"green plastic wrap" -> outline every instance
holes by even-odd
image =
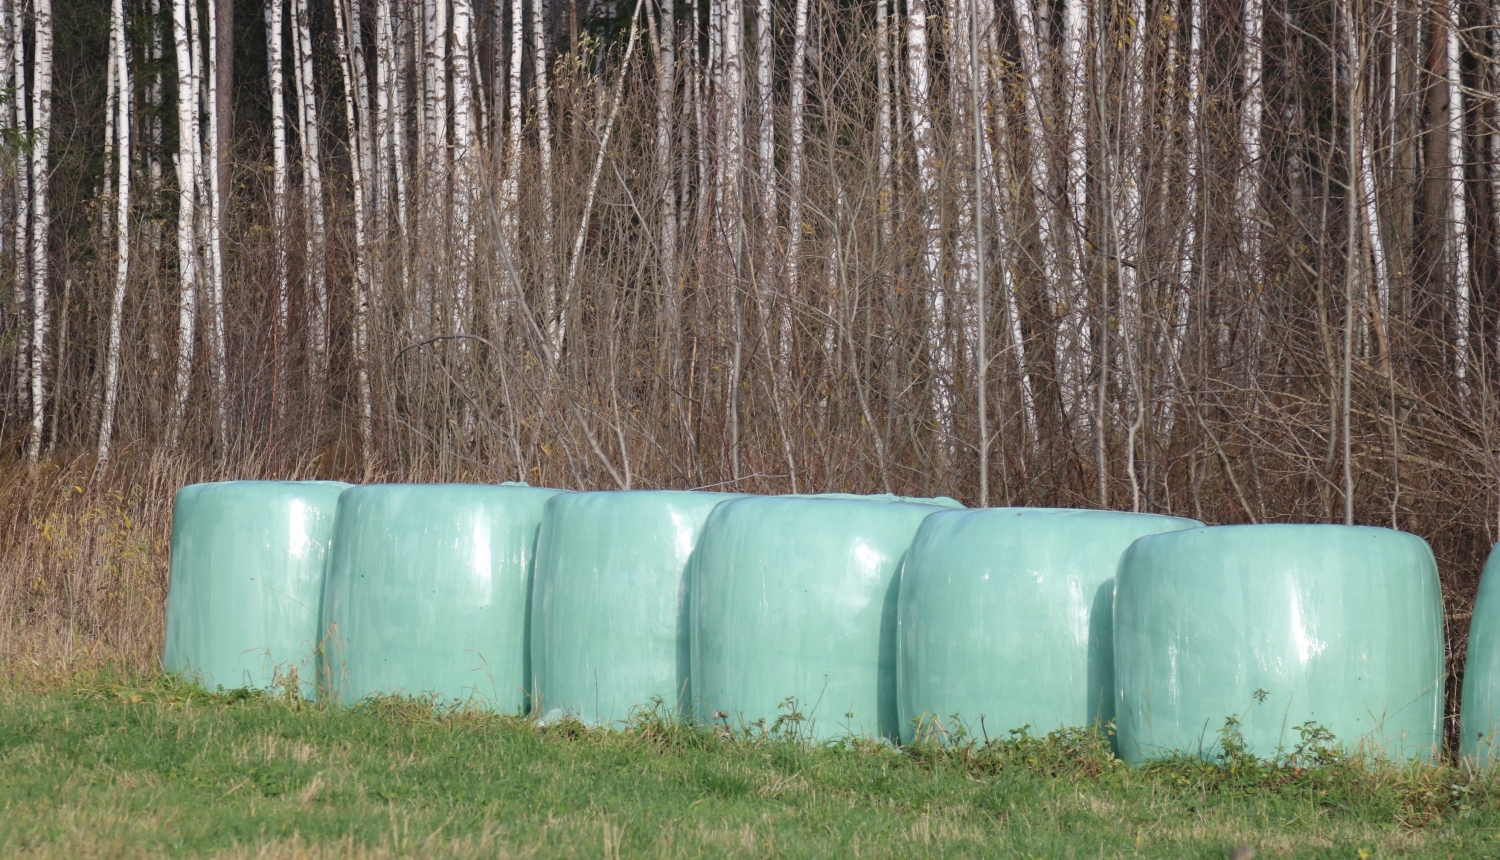
[[[792,712],[791,699],[804,720],[796,727],[805,738],[826,740],[849,735],[895,739],[899,736],[896,699],[896,618],[900,565],[922,520],[945,507],[959,506],[949,499],[923,504],[890,497],[825,496],[807,497],[749,497],[720,504],[708,518],[690,572],[692,646],[691,673],[694,717],[701,723],[727,721],[733,728],[763,720],[768,727]]]
[[[315,650],[320,638],[318,613],[324,582],[325,559],[338,497],[350,485],[333,482],[283,482],[237,481],[191,485],[177,492],[173,514],[170,573],[163,658],[163,669],[198,681],[207,687],[263,689],[296,678],[300,692],[311,697],[316,673]]]
[[[680,713],[688,701],[688,637],[685,572],[707,517],[717,504],[740,495],[674,491],[563,493],[547,501],[538,540],[532,604],[531,646],[534,702],[538,711],[553,718],[565,712],[592,724],[612,724],[629,718],[635,709],[652,706],[653,698]]]
[[[1203,525],[1194,519],[1105,511],[1023,508],[936,512],[923,521],[905,561],[900,585],[898,686],[902,740],[911,743],[919,724],[925,737],[942,738],[965,727],[975,735],[1005,736],[1009,730],[1027,727],[1034,733],[1110,722],[1114,715],[1112,620],[1114,578],[1121,555],[1140,536]]]
[[[1117,580],[1115,618],[1118,744],[1121,756],[1130,764],[1175,752],[1212,757],[1220,754],[1227,718],[1235,718],[1248,752],[1266,759],[1295,746],[1312,721],[1349,749],[1358,747],[1397,759],[1432,759],[1439,748],[1444,684],[1443,614],[1437,569],[1430,547],[1414,535],[1379,528],[1324,525],[1257,525],[1194,529],[1141,538],[1122,557]]]
[[[348,704],[373,694],[427,695],[441,702],[466,702],[506,712],[523,711],[530,682],[526,629],[537,534],[545,503],[559,491],[515,485],[380,485],[350,489],[340,498],[321,615],[328,642],[323,651],[322,680],[334,698]]]
[[[1494,748],[1496,733],[1500,731],[1500,547],[1495,547],[1486,562],[1472,612],[1462,692],[1460,756],[1483,766],[1490,766],[1500,759]]]

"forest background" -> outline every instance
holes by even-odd
[[[0,499],[0,656],[28,661],[114,660],[147,669],[159,651],[172,493],[185,482],[226,478],[523,481],[579,489],[655,487],[946,494],[972,504],[1114,507],[1232,522],[1347,522],[1396,527],[1426,537],[1438,556],[1448,605],[1449,697],[1456,702],[1471,596],[1500,522],[1500,4],[1428,0],[179,0],[0,0],[4,174],[0,187]]]

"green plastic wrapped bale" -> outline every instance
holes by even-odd
[[[763,720],[768,727],[794,710],[806,719],[795,727],[803,737],[829,740],[847,735],[898,738],[896,695],[896,617],[900,565],[922,520],[956,501],[938,500],[923,504],[890,497],[824,496],[747,497],[720,504],[707,519],[690,574],[692,646],[691,673],[694,717],[701,723],[726,721],[733,729]]]
[[[515,485],[381,485],[349,489],[339,502],[321,618],[329,642],[323,653],[322,679],[337,701],[351,703],[371,695],[423,695],[444,703],[464,702],[507,712],[523,711],[530,682],[526,629],[536,541],[545,503],[559,491]]]
[[[685,599],[687,567],[707,517],[717,504],[740,495],[674,491],[563,493],[547,501],[538,542],[532,605],[531,647],[534,701],[539,712],[554,717],[566,712],[592,724],[616,724],[657,700],[680,713],[691,699],[687,694],[689,641]]]
[[[1256,525],[1193,529],[1140,538],[1123,556],[1117,577],[1115,621],[1118,745],[1122,758],[1131,763],[1175,753],[1213,758],[1223,753],[1222,739],[1238,733],[1249,753],[1267,759],[1322,731],[1331,732],[1338,743],[1400,760],[1415,757],[1430,761],[1438,751],[1444,692],[1443,616],[1437,569],[1429,546],[1413,535],[1380,528],[1321,525]]]
[[[918,734],[939,739],[966,728],[974,734],[1005,735],[1009,730],[1027,727],[1034,732],[1109,723],[1114,715],[1112,620],[1114,578],[1121,555],[1140,536],[1203,525],[1192,519],[1108,511],[1023,508],[936,512],[923,521],[905,561],[900,585],[898,686],[902,740],[909,743]]]
[[[295,679],[301,693],[311,696],[316,673],[315,652],[320,638],[318,613],[324,582],[325,559],[339,495],[350,485],[336,482],[285,482],[237,481],[191,485],[178,491],[174,505],[163,668],[209,687],[262,689]]]
[[[1485,566],[1473,610],[1469,635],[1462,693],[1461,716],[1461,756],[1482,766],[1494,765],[1500,757],[1494,748],[1496,735],[1500,730],[1500,547],[1496,547],[1491,553]]]

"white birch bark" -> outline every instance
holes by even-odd
[[[1491,209],[1500,225],[1500,102],[1490,105],[1491,127],[1487,139],[1489,154],[1488,176],[1491,199]],[[1500,2],[1491,2],[1488,6],[1488,39],[1490,55],[1488,65],[1489,80],[1492,91],[1500,91]],[[1395,20],[1393,15],[1392,31],[1394,40]],[[1392,114],[1392,125],[1394,129],[1394,108]],[[1394,83],[1394,61],[1392,79]]]
[[[373,419],[372,390],[369,367],[370,338],[369,327],[369,288],[371,275],[369,266],[366,175],[355,148],[351,145],[351,171],[354,201],[355,253],[353,344],[358,410],[357,424],[360,438],[362,460],[368,475],[373,467]],[[335,0],[336,35],[343,86],[346,125],[353,137],[365,118],[357,115],[355,69],[351,56],[355,43],[350,25],[350,11],[346,4],[349,0]]]
[[[114,194],[115,213],[116,265],[110,305],[103,385],[103,402],[97,448],[97,468],[105,467],[111,456],[115,416],[118,399],[123,306],[129,277],[130,239],[131,88],[126,37],[126,22],[122,0],[112,0],[111,61],[118,92],[113,105],[116,111],[114,154],[117,158]]]
[[[199,142],[198,125],[197,82],[193,74],[192,47],[186,0],[173,0],[173,29],[177,78],[179,141],[176,170],[178,187],[177,241],[179,289],[178,350],[175,385],[168,423],[168,446],[175,449],[180,441],[191,383],[197,323],[197,291],[198,267],[195,231],[196,220],[197,166]]]
[[[1144,72],[1146,12],[1146,0],[1131,0],[1127,20],[1129,32],[1124,87],[1121,109],[1124,113],[1121,169],[1110,172],[1121,186],[1122,201],[1118,215],[1119,241],[1115,250],[1121,290],[1118,298],[1121,321],[1121,333],[1127,367],[1138,393],[1143,390],[1144,382],[1135,361],[1143,331],[1141,323],[1142,302],[1140,288],[1144,258],[1142,239],[1144,234],[1142,193],[1143,149],[1143,115],[1145,111]]]
[[[878,191],[877,203],[878,233],[882,247],[888,254],[891,250],[894,236],[894,189],[893,185],[894,149],[892,118],[891,39],[889,0],[877,0],[876,10],[877,120],[877,169]],[[891,302],[889,286],[890,277],[887,273],[886,302]]]
[[[678,229],[677,190],[672,160],[672,127],[675,104],[676,78],[676,28],[672,0],[663,0],[660,4],[661,37],[658,47],[658,67],[655,165],[661,184],[658,242],[661,269],[667,366],[665,375],[674,394],[674,401],[678,399],[681,358],[682,312],[682,294],[678,279]]]
[[[1056,228],[1050,160],[1044,116],[1046,111],[1046,75],[1041,52],[1042,41],[1032,0],[1013,0],[1024,80],[1023,101],[1030,148],[1030,178],[1031,192],[1035,205],[1042,256],[1043,276],[1054,306],[1067,302],[1060,290],[1061,253]]]
[[[1462,52],[1458,16],[1453,0],[1448,0],[1444,7],[1446,38],[1446,85],[1448,89],[1447,146],[1447,164],[1451,206],[1447,245],[1454,286],[1454,327],[1455,374],[1461,393],[1467,395],[1470,387],[1468,379],[1470,360],[1469,328],[1470,324],[1470,262],[1463,140],[1464,130],[1464,106],[1461,73]]]
[[[455,293],[450,325],[453,333],[467,332],[475,242],[472,213],[473,186],[477,170],[475,155],[476,135],[475,113],[473,108],[472,41],[472,9],[470,0],[453,0],[452,44],[453,123],[454,133],[452,155],[452,233],[455,241],[453,278]],[[468,341],[460,340],[460,353],[467,351]]]
[[[507,254],[515,255],[519,246],[519,190],[522,153],[522,59],[525,29],[524,6],[523,0],[511,0],[511,36],[509,82],[509,126],[507,150],[505,154],[505,173],[500,192],[500,211],[502,240]],[[548,319],[553,319],[558,312],[557,304],[549,300],[545,309]]]
[[[773,101],[773,38],[771,0],[756,0],[756,43],[757,57],[756,80],[757,91],[756,114],[758,128],[757,141],[757,160],[763,240],[767,249],[766,260],[771,261],[776,244],[778,206],[776,198],[775,153]],[[768,263],[760,274],[763,279],[771,280],[772,268]],[[663,0],[664,5],[672,0]]]
[[[1242,159],[1236,190],[1236,212],[1242,220],[1241,251],[1251,277],[1258,283],[1263,276],[1258,222],[1262,169],[1262,127],[1264,103],[1263,64],[1264,0],[1244,0],[1243,19],[1242,87],[1239,138]]]
[[[13,295],[17,315],[15,339],[16,345],[16,386],[18,397],[18,413],[24,415],[30,411],[31,388],[30,336],[31,267],[30,263],[31,151],[23,146],[16,153],[13,205],[13,257],[15,273]],[[11,52],[7,59],[14,94],[8,105],[13,127],[20,131],[28,131],[33,127],[28,112],[25,40],[24,0],[5,0],[10,9],[14,37],[11,42]]]
[[[1352,105],[1350,116],[1357,118],[1355,137],[1357,144],[1357,167],[1355,187],[1355,198],[1359,204],[1364,238],[1369,244],[1375,303],[1383,342],[1389,310],[1390,282],[1378,205],[1369,116],[1363,104]],[[1339,9],[1344,19],[1344,44],[1351,96],[1363,101],[1366,90],[1362,83],[1366,76],[1365,57],[1359,46],[1355,29],[1356,23],[1347,0],[1340,0]]]
[[[1088,37],[1088,15],[1087,0],[1065,0],[1063,60],[1063,138],[1065,142],[1065,194],[1072,246],[1071,292],[1075,302],[1081,302],[1085,292],[1084,282],[1087,250],[1087,74],[1085,44]]]
[[[934,331],[941,333],[945,327],[943,297],[941,221],[936,140],[932,121],[928,50],[927,0],[909,0],[907,26],[908,98],[916,164],[923,237],[922,259],[927,320],[926,325],[929,339]],[[940,373],[940,368],[933,368],[934,377]]]
[[[284,418],[286,409],[287,359],[290,310],[289,261],[287,244],[288,224],[288,162],[285,106],[284,17],[285,0],[267,0],[266,11],[273,164],[272,187],[273,293],[273,332],[274,344],[272,394],[274,414],[278,422]],[[179,4],[184,0],[173,0]]]
[[[329,298],[326,245],[326,218],[321,173],[319,125],[308,0],[293,0],[296,91],[297,95],[300,151],[302,167],[302,203],[306,246],[304,268],[310,300],[308,317],[309,379],[312,398],[321,405],[326,383]]]
[[[550,117],[550,101],[544,8],[543,0],[533,0],[532,19],[534,87],[534,100],[537,122],[539,167],[542,195],[541,251],[543,263],[543,280],[549,305],[556,302],[556,275],[554,267],[555,220],[554,197],[554,182],[552,158],[552,131]]]
[[[1178,275],[1167,327],[1164,376],[1166,386],[1162,417],[1163,435],[1169,438],[1176,418],[1176,403],[1185,393],[1180,390],[1180,365],[1187,332],[1196,259],[1200,210],[1200,172],[1203,132],[1201,121],[1203,109],[1203,0],[1189,0],[1189,33],[1188,76],[1186,96],[1186,120],[1184,124],[1185,162],[1183,177],[1183,228],[1177,268]]]
[[[106,80],[106,103],[104,115],[103,158],[104,171],[101,179],[103,196],[110,196],[112,186],[110,175],[115,143],[114,121],[117,114],[116,101],[118,94],[116,74],[113,22],[112,22]],[[101,206],[99,226],[100,235],[107,238],[112,232],[110,207],[106,203]]]
[[[208,332],[214,404],[220,450],[228,450],[229,416],[224,297],[224,268],[222,248],[223,222],[223,190],[220,185],[222,153],[219,136],[218,108],[219,94],[218,67],[218,28],[216,20],[209,20],[207,28],[208,51],[206,75],[207,85],[204,91],[205,113],[207,117],[204,150],[206,157],[199,174],[200,192],[207,185],[206,243],[209,283],[210,324]],[[228,3],[234,0],[209,0],[208,9],[213,14],[215,2]]]
[[[793,51],[789,79],[790,97],[788,164],[788,230],[783,297],[780,306],[776,336],[778,347],[778,363],[784,373],[789,372],[793,345],[793,306],[800,298],[800,268],[801,246],[805,231],[802,209],[806,195],[805,180],[805,155],[806,135],[805,122],[807,37],[810,0],[795,0]]]
[[[929,362],[934,375],[933,408],[947,436],[948,448],[957,444],[957,400],[960,376],[968,376],[958,368],[959,354],[954,345],[954,339],[961,336],[972,350],[977,344],[976,320],[965,300],[980,291],[977,224],[982,217],[976,209],[974,191],[983,180],[978,174],[980,160],[954,158],[956,168],[949,172],[955,218],[952,242],[952,308],[942,288],[932,297],[932,315],[928,337]],[[977,0],[951,0],[945,5],[949,38],[949,108],[955,156],[973,143],[977,89],[977,60],[972,35]]]
[[[31,212],[31,263],[32,297],[31,391],[32,421],[28,452],[29,461],[35,465],[39,459],[45,422],[46,386],[46,341],[50,318],[48,310],[48,255],[49,217],[48,204],[49,158],[53,53],[53,24],[51,0],[34,0],[34,74],[31,92],[32,103]]]

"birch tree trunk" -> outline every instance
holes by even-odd
[[[1455,373],[1461,393],[1467,395],[1470,388],[1468,373],[1470,362],[1469,328],[1470,324],[1470,252],[1465,181],[1464,129],[1464,108],[1461,68],[1462,56],[1458,10],[1452,0],[1448,0],[1437,13],[1443,15],[1443,27],[1446,32],[1446,86],[1448,91],[1447,134],[1447,167],[1450,203],[1447,247],[1453,277]]]
[[[756,116],[758,128],[757,139],[757,161],[763,240],[767,249],[761,279],[768,281],[772,279],[774,251],[776,244],[778,205],[776,200],[775,151],[773,101],[773,37],[771,0],[757,0],[756,10],[757,88]]]
[[[452,153],[452,233],[455,242],[453,280],[455,292],[450,324],[452,333],[461,334],[467,332],[475,241],[472,213],[473,185],[476,175],[475,153],[476,131],[473,103],[472,46],[472,9],[470,0],[453,0],[452,47],[452,66],[454,143]],[[460,353],[466,352],[469,342],[460,340]]]
[[[543,264],[543,281],[549,304],[555,302],[557,285],[554,258],[555,229],[554,182],[552,158],[552,131],[550,119],[550,100],[544,8],[543,0],[532,0],[534,101],[537,121],[539,167],[542,196],[541,253]]]
[[[1263,273],[1258,221],[1262,167],[1262,124],[1264,100],[1263,83],[1263,58],[1264,0],[1244,0],[1243,29],[1244,42],[1241,63],[1243,79],[1239,139],[1242,160],[1236,194],[1236,212],[1242,220],[1241,250],[1248,273],[1254,282],[1260,282]]]
[[[981,162],[975,159],[950,171],[956,215],[952,241],[952,309],[942,288],[932,295],[928,339],[929,361],[934,377],[933,410],[947,436],[945,448],[953,449],[957,443],[957,400],[960,379],[969,375],[958,368],[959,353],[952,344],[960,336],[972,351],[977,344],[976,322],[965,303],[981,289],[978,271],[979,214],[976,210],[975,188],[979,187]],[[973,36],[977,15],[976,0],[953,0],[945,5],[949,38],[949,112],[955,156],[966,141],[973,145],[977,105],[977,56]],[[950,315],[957,324],[950,325]]]
[[[1121,103],[1123,134],[1120,170],[1110,172],[1121,185],[1122,201],[1117,221],[1119,235],[1116,249],[1116,268],[1120,281],[1119,309],[1126,367],[1137,393],[1142,390],[1141,369],[1134,360],[1139,352],[1139,339],[1142,334],[1140,283],[1146,278],[1141,269],[1144,264],[1142,189],[1144,113],[1146,109],[1144,86],[1146,7],[1145,0],[1131,0],[1127,22],[1129,32],[1123,97]]]
[[[1186,120],[1184,124],[1185,164],[1183,175],[1183,193],[1184,197],[1182,237],[1177,266],[1178,276],[1166,330],[1165,369],[1165,395],[1162,414],[1163,435],[1169,439],[1174,425],[1178,398],[1186,394],[1181,389],[1181,357],[1187,333],[1195,269],[1200,213],[1200,189],[1199,177],[1202,154],[1203,71],[1202,67],[1203,29],[1203,0],[1189,0],[1188,24],[1189,28],[1188,76],[1186,96]]]
[[[216,19],[208,22],[207,33],[208,47],[205,113],[208,117],[206,131],[206,177],[200,174],[200,193],[206,178],[207,196],[206,250],[208,258],[210,321],[208,334],[217,436],[221,452],[228,449],[229,414],[225,335],[224,266],[222,246],[224,209],[221,179],[223,172],[220,132],[222,104],[219,79],[219,23]],[[210,12],[232,0],[209,0]],[[232,52],[232,41],[227,49]]]
[[[936,140],[931,113],[930,80],[928,66],[928,28],[926,0],[908,0],[907,39],[908,91],[923,235],[922,263],[927,317],[923,326],[929,337],[945,328],[943,315],[942,240]],[[942,368],[935,366],[929,372],[935,377],[942,373]]]
[[[196,245],[196,226],[198,219],[198,155],[201,144],[198,135],[198,80],[193,73],[193,37],[186,0],[172,0],[172,36],[177,52],[177,293],[177,376],[166,435],[170,447],[177,447],[187,416],[187,397],[192,390],[192,362],[198,328],[198,249]]]
[[[1063,79],[1063,136],[1065,143],[1065,192],[1072,247],[1071,292],[1075,302],[1081,302],[1086,294],[1085,280],[1087,247],[1087,66],[1085,46],[1088,36],[1088,12],[1086,0],[1066,0],[1064,14]]]
[[[1344,20],[1344,44],[1351,97],[1360,101],[1351,104],[1350,115],[1353,119],[1357,154],[1354,196],[1360,211],[1363,238],[1368,244],[1379,339],[1382,346],[1386,343],[1385,326],[1389,311],[1390,282],[1376,191],[1375,171],[1371,146],[1368,114],[1363,103],[1366,89],[1363,83],[1367,76],[1365,52],[1361,50],[1356,29],[1357,24],[1350,8],[1349,0],[1341,0],[1339,10]]]
[[[511,0],[511,33],[509,83],[509,140],[505,157],[505,173],[500,192],[501,241],[507,254],[515,261],[519,250],[519,190],[522,153],[522,59],[525,29],[524,0]],[[553,321],[559,309],[552,297],[544,297],[546,318]]]
[[[878,234],[885,253],[890,253],[894,235],[894,221],[892,209],[895,203],[893,182],[894,148],[892,120],[891,39],[889,0],[877,0],[876,8],[877,122],[877,204]],[[884,298],[889,305],[892,301],[891,288],[892,280],[888,272],[883,276],[886,288]]]
[[[326,224],[321,172],[320,137],[308,0],[293,0],[296,85],[303,185],[302,194],[306,255],[304,267],[310,301],[308,314],[309,386],[315,414],[321,415],[326,383],[329,328],[328,315],[330,301],[327,277]]]
[[[363,464],[367,476],[371,474],[374,466],[373,433],[373,401],[370,375],[369,288],[371,277],[367,244],[368,235],[366,174],[355,147],[351,147],[351,175],[352,179],[355,237],[355,275],[353,283],[354,311],[352,341],[358,403],[358,426]],[[355,70],[351,55],[355,43],[350,25],[349,0],[334,0],[337,44],[342,77],[346,124],[352,137],[356,135],[362,121],[368,121],[357,113]]]
[[[267,0],[266,8],[273,164],[272,187],[273,291],[273,368],[272,391],[273,413],[278,424],[284,419],[287,402],[287,358],[290,311],[289,264],[287,243],[288,225],[288,168],[286,138],[284,51],[284,0]],[[179,5],[185,0],[173,0]]]
[[[800,268],[801,246],[805,231],[802,210],[805,197],[805,145],[806,67],[809,0],[796,0],[794,16],[794,34],[790,76],[790,99],[788,165],[788,232],[783,295],[778,316],[779,323],[776,335],[778,346],[778,362],[781,373],[790,373],[793,348],[793,307],[800,296]]]
[[[680,407],[680,388],[682,337],[682,289],[679,283],[677,250],[678,235],[677,189],[672,161],[672,126],[675,108],[676,74],[676,29],[672,1],[660,3],[661,38],[658,47],[658,66],[655,167],[662,184],[658,236],[665,322],[664,329],[666,366],[665,375],[675,403]]]
[[[130,257],[130,228],[131,104],[132,90],[129,72],[125,14],[122,0],[112,0],[111,59],[118,91],[114,103],[116,112],[114,153],[116,157],[115,207],[116,266],[110,306],[103,386],[103,405],[98,440],[96,469],[102,469],[110,460],[118,398],[123,309],[128,281]]]
[[[48,310],[48,249],[49,223],[48,196],[53,50],[53,25],[51,0],[34,0],[35,45],[33,85],[31,89],[32,107],[31,204],[31,260],[32,302],[31,387],[32,425],[27,456],[33,466],[39,461],[45,421],[46,389],[46,341],[50,318]]]
[[[20,146],[17,150],[14,182],[13,255],[15,274],[13,293],[17,316],[16,347],[16,372],[18,399],[18,414],[26,415],[30,408],[32,387],[30,353],[31,254],[30,237],[31,207],[31,149]],[[12,127],[28,133],[34,126],[28,114],[24,0],[6,0],[11,16],[12,27],[11,54],[7,59],[14,96],[9,100],[8,111],[12,118]]]

